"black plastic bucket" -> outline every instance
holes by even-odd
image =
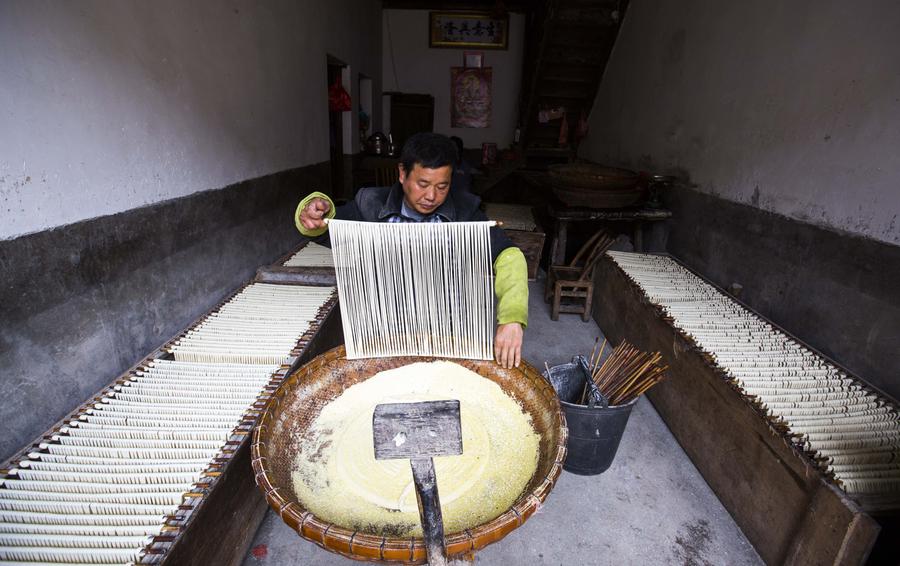
[[[550,367],[547,377],[556,390],[565,413],[568,429],[567,457],[563,467],[566,471],[581,475],[595,475],[606,471],[613,461],[633,407],[637,399],[623,405],[613,406],[588,406],[580,404],[582,394],[589,375],[586,359],[582,356],[576,356],[571,363]]]

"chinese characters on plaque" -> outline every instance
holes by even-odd
[[[497,18],[487,14],[476,14],[437,12],[430,12],[429,47],[475,47],[491,49],[506,49],[508,40],[508,16]]]

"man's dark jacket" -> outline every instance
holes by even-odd
[[[338,207],[335,215],[336,219],[374,222],[388,222],[391,217],[400,216],[404,194],[400,183],[396,183],[393,187],[374,187],[360,189],[353,201]],[[451,189],[446,200],[431,214],[441,216],[443,220],[448,222],[481,221],[489,220],[479,206],[482,199],[470,193]],[[495,226],[491,228],[491,242],[492,262],[496,260],[500,253],[507,248],[516,246],[499,227]],[[327,241],[327,233],[320,238]]]

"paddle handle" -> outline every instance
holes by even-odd
[[[443,523],[437,486],[433,458],[416,458],[410,460],[413,476],[428,561],[429,566],[447,566],[447,559]]]

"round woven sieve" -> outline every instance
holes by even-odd
[[[289,376],[268,402],[253,434],[252,464],[257,484],[271,506],[287,524],[305,538],[328,550],[359,560],[420,564],[426,561],[425,547],[420,537],[396,538],[378,536],[355,531],[317,518],[297,500],[292,488],[291,469],[296,451],[295,441],[314,421],[324,406],[336,398],[346,389],[383,371],[418,362],[431,362],[438,358],[411,357],[347,360],[343,345],[319,356]],[[548,495],[561,471],[566,451],[567,427],[555,391],[536,369],[524,362],[517,368],[505,370],[493,362],[452,359],[457,363],[495,382],[529,414],[540,439],[537,469],[522,494],[509,509],[491,521],[464,531],[445,535],[449,556],[465,555],[500,539],[523,523],[537,510]]]

